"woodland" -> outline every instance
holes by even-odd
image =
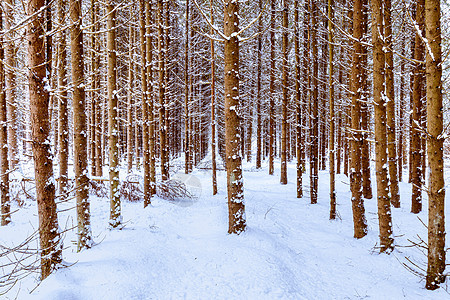
[[[104,0],[2,0],[0,6],[0,187],[1,209],[0,244],[0,294],[10,299],[196,299],[200,298],[335,299],[390,298],[439,299],[449,296],[446,262],[446,183],[449,176],[448,111],[450,12],[447,1],[431,0]],[[127,277],[130,272],[139,272],[138,280]],[[379,290],[370,287],[381,281]],[[144,282],[158,282],[146,288]]]

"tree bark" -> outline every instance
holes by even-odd
[[[257,100],[256,98],[257,104],[257,138],[256,161],[256,168],[259,169],[261,168],[262,156],[263,156],[262,151],[263,151],[262,146],[262,120],[261,113],[262,115],[261,108],[262,104],[261,93],[261,82],[262,54],[261,55],[262,48],[262,39],[261,35],[258,35],[257,44]],[[259,18],[258,23],[258,31],[261,32],[262,30],[262,18]],[[262,11],[262,0],[259,0],[259,10]]]
[[[114,228],[119,226],[122,222],[121,212],[120,195],[119,166],[118,135],[119,135],[118,122],[118,99],[116,81],[116,25],[116,19],[115,0],[107,0],[106,4],[107,22],[107,61],[108,59],[107,76],[108,106],[108,133],[109,137],[108,141],[109,145],[109,169],[110,191],[110,226]]]
[[[8,225],[11,221],[9,187],[9,168],[8,151],[7,128],[7,110],[5,77],[4,54],[4,46],[3,36],[0,36],[0,170],[1,174],[0,176],[1,184],[0,182],[1,210],[1,225],[3,226]],[[0,30],[4,30],[3,23],[3,10],[0,5]]]
[[[217,185],[216,164],[216,131],[215,108],[216,110],[215,101],[215,53],[214,40],[212,39],[210,40],[211,54],[211,143],[212,165],[212,181],[213,195],[217,195]],[[210,0],[211,25],[214,21],[213,15],[214,15],[212,0]],[[215,34],[214,33],[213,29],[211,29],[211,35]]]
[[[224,43],[224,58],[225,62],[224,71],[225,107],[226,154],[227,184],[229,215],[229,226],[228,233],[233,233],[238,234],[244,231],[246,226],[243,186],[242,169],[242,159],[240,153],[241,136],[239,131],[240,125],[239,117],[237,113],[239,105],[239,42],[236,33],[239,32],[238,3],[233,0],[226,0],[224,7],[224,33],[228,38]]]
[[[287,184],[287,135],[287,125],[288,89],[288,46],[289,32],[288,34],[289,26],[288,22],[289,0],[283,0],[282,3],[283,8],[282,15],[282,25],[283,29],[282,34],[282,96],[282,117],[281,156],[281,169],[280,184]]]
[[[319,139],[318,134],[319,121],[318,112],[318,104],[319,100],[318,95],[319,91],[318,80],[318,71],[319,63],[318,58],[317,35],[317,18],[318,10],[317,5],[313,0],[311,10],[312,10],[311,35],[312,61],[313,68],[312,81],[312,106],[310,114],[311,118],[310,141],[311,145],[310,162],[310,192],[311,204],[317,203],[318,183],[318,179],[319,147],[318,143]]]
[[[386,102],[383,96],[385,80],[385,68],[384,37],[383,2],[380,0],[372,0],[371,4],[372,8],[372,39],[374,47],[373,49],[374,89],[375,132],[376,168],[377,191],[378,207],[379,228],[380,232],[380,252],[390,252],[393,248],[392,223],[390,205],[389,192],[386,163],[387,164],[387,147],[386,108]]]
[[[45,0],[30,0],[28,3],[28,15],[32,16],[27,29],[27,37],[29,45],[28,49],[29,57],[29,87],[32,136],[32,144],[35,172],[36,192],[38,208],[40,244],[41,254],[41,278],[44,279],[55,269],[57,264],[61,262],[60,236],[58,227],[57,210],[55,199],[55,183],[53,175],[53,166],[52,157],[49,140],[50,135],[49,112],[49,101],[48,80],[46,77],[44,38],[45,34],[44,29],[41,25],[44,23],[45,18],[44,14]]]
[[[428,200],[429,198],[428,239],[428,265],[426,279],[426,288],[432,290],[438,288],[440,283],[445,282],[445,277],[444,273],[446,264],[445,235],[445,194],[443,144],[445,132],[443,126],[442,82],[441,28],[440,15],[441,17],[440,1],[436,0],[427,0],[425,4],[426,41],[428,41],[426,58],[427,106],[427,141],[429,173]]]
[[[392,205],[396,208],[400,208],[400,199],[398,183],[397,170],[396,136],[395,106],[394,77],[394,68],[392,36],[391,5],[391,0],[384,0],[384,13],[385,35],[385,46],[388,51],[385,51],[386,65],[386,72],[385,76],[386,86],[386,93],[387,103],[386,107],[387,115],[387,145],[388,151],[389,173],[389,185]]]
[[[85,99],[83,43],[83,32],[81,28],[81,0],[70,0],[70,16],[73,24],[71,30],[71,57],[73,90],[73,97],[74,145],[74,160],[75,182],[77,209],[78,233],[78,241],[77,248],[79,252],[84,248],[90,248],[92,245],[92,239],[90,221],[89,185],[88,170],[87,131],[86,103]]]
[[[329,163],[330,185],[330,219],[336,219],[336,201],[335,178],[335,117],[334,86],[334,82],[333,78],[334,74],[333,62],[334,54],[334,29],[332,21],[334,20],[334,0],[328,0],[328,40],[329,44],[328,48],[329,52],[329,127],[330,132],[329,141]]]
[[[422,211],[422,185],[423,181],[422,156],[422,142],[423,142],[421,137],[422,133],[421,124],[422,105],[423,89],[425,78],[425,74],[424,65],[415,62],[412,98],[412,135],[410,149],[412,153],[411,162],[412,203],[411,208],[411,213],[418,213]],[[423,37],[424,35],[424,26],[425,0],[418,0],[416,7],[416,23]],[[415,31],[415,40],[414,59],[418,61],[424,61],[424,45],[419,35]]]
[[[269,95],[270,98],[269,103],[269,174],[272,175],[274,174],[274,167],[275,145],[275,125],[276,127],[275,118],[275,56],[275,0],[271,0],[271,4],[270,33],[270,72]]]

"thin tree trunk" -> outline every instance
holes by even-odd
[[[362,196],[362,176],[361,151],[362,145],[361,122],[361,111],[362,91],[363,84],[362,77],[362,68],[365,68],[362,64],[362,57],[363,51],[361,41],[363,37],[363,24],[364,20],[363,11],[363,0],[354,0],[353,3],[353,55],[351,75],[352,98],[351,107],[351,158],[350,187],[352,194],[352,206],[354,229],[354,237],[359,239],[367,235],[367,224],[365,216],[364,200]]]
[[[212,179],[213,195],[217,195],[217,186],[216,163],[216,131],[215,108],[215,55],[214,40],[212,39],[210,40],[211,52],[211,141],[212,163]],[[214,14],[212,0],[210,0],[211,24],[213,24],[214,20],[213,16]],[[211,35],[213,35],[213,29],[211,29]]]
[[[32,144],[35,172],[36,192],[38,208],[40,245],[41,252],[41,279],[45,279],[56,267],[57,264],[61,262],[61,257],[60,238],[57,215],[57,208],[55,200],[55,190],[51,146],[48,142],[50,134],[49,109],[49,93],[46,87],[46,83],[45,48],[43,48],[45,32],[42,26],[45,19],[43,8],[45,7],[45,0],[30,0],[28,3],[28,15],[33,16],[28,24],[27,32],[29,59],[29,84],[32,137]]]
[[[386,107],[387,115],[387,144],[388,150],[389,172],[389,185],[391,197],[391,202],[394,207],[399,208],[400,206],[400,198],[398,185],[397,168],[396,138],[395,115],[395,103],[394,80],[394,64],[392,48],[393,48],[392,41],[392,32],[391,9],[391,0],[384,0],[384,13],[385,35],[385,46],[388,50],[385,52],[386,62],[386,93],[387,103]]]
[[[92,241],[90,221],[89,185],[88,170],[87,135],[86,137],[87,126],[86,106],[84,84],[84,69],[83,46],[83,32],[81,28],[81,0],[70,0],[70,16],[73,24],[71,30],[71,57],[73,90],[73,97],[74,145],[74,160],[75,182],[77,209],[78,233],[78,242],[77,247],[78,251],[92,246]]]
[[[422,168],[422,153],[421,122],[423,89],[425,77],[425,73],[424,66],[415,62],[412,101],[412,138],[410,148],[411,153],[412,151],[411,164],[412,201],[411,210],[412,213],[418,213],[422,211],[422,183],[424,170]],[[422,35],[424,35],[424,12],[425,0],[418,0],[416,8],[416,22]],[[415,32],[415,40],[414,59],[418,61],[424,61],[424,46],[419,35]]]
[[[129,56],[128,67],[128,84],[127,101],[128,99],[127,108],[127,170],[129,174],[132,171],[133,163],[133,127],[133,107],[134,103],[133,94],[134,70],[133,56],[134,38],[134,33],[133,28],[131,22],[128,29],[129,33],[129,47],[128,51]],[[133,17],[133,12],[134,6],[130,6],[129,10],[130,16],[130,21]]]
[[[312,11],[311,36],[312,58],[313,69],[312,80],[312,111],[310,112],[311,118],[310,141],[311,145],[310,164],[310,192],[311,204],[317,203],[318,183],[318,176],[319,150],[318,139],[319,141],[318,132],[319,123],[318,110],[318,101],[319,103],[318,95],[319,91],[318,80],[318,71],[319,63],[318,58],[317,35],[317,5],[313,0],[311,9]]]
[[[241,135],[239,133],[239,117],[237,113],[239,102],[239,42],[236,34],[239,30],[238,3],[233,0],[226,0],[224,8],[224,33],[228,38],[224,43],[224,58],[225,64],[224,69],[225,111],[226,149],[226,158],[228,202],[229,212],[229,226],[228,233],[233,233],[238,234],[244,231],[246,226],[243,188],[242,167],[241,157],[239,152]]]
[[[275,145],[275,99],[274,101],[275,93],[275,0],[271,0],[271,10],[270,29],[271,27],[270,36],[270,72],[269,95],[270,98],[269,103],[269,174],[272,175],[274,174],[274,167]]]
[[[147,92],[148,114],[148,128],[149,142],[150,184],[150,191],[151,195],[156,194],[156,157],[155,150],[156,152],[155,129],[154,106],[154,101],[155,97],[153,88],[154,84],[153,79],[153,30],[154,22],[152,17],[153,11],[152,5],[153,1],[147,1],[146,12],[146,46],[147,58],[146,56],[147,64],[147,82],[148,88]]]
[[[383,2],[380,0],[372,0],[372,39],[374,47],[373,49],[374,89],[375,130],[376,164],[377,195],[378,203],[378,212],[380,236],[380,252],[390,252],[393,247],[392,222],[390,206],[389,191],[386,165],[387,161],[387,147],[386,108],[386,102],[382,95],[384,91],[385,77],[384,29],[383,10]]]
[[[334,74],[333,63],[334,46],[333,48],[334,38],[334,30],[332,21],[334,18],[334,5],[333,0],[328,0],[328,21],[329,63],[329,123],[330,128],[329,145],[329,163],[330,185],[330,219],[336,219],[336,201],[335,178],[335,115],[334,82],[333,78]]]
[[[5,30],[7,33],[5,36],[6,40],[5,59],[6,66],[5,70],[6,88],[7,113],[8,125],[8,131],[7,135],[8,141],[9,157],[10,169],[14,171],[19,161],[18,152],[17,135],[18,127],[17,110],[16,87],[16,54],[17,50],[15,44],[15,37],[14,32],[16,31],[11,29],[14,27],[14,15],[13,17],[14,0],[5,0]],[[45,17],[42,23],[47,23]],[[47,67],[47,61],[45,63]]]
[[[301,76],[301,69],[302,67],[303,73],[303,78],[306,79],[306,65],[301,67],[300,58],[300,43],[299,14],[299,0],[294,0],[295,7],[294,8],[294,40],[295,62],[295,85],[296,107],[296,139],[297,177],[296,184],[297,182],[297,198],[301,198],[303,195],[302,185],[303,165],[302,156],[304,151],[303,147],[302,134],[302,97],[305,101],[307,94],[307,90],[305,89],[303,90],[303,94],[301,94],[300,86]],[[304,43],[307,44],[307,35]],[[306,34],[306,27],[303,29]],[[307,25],[307,21],[303,22]],[[305,20],[307,18],[305,15]],[[306,84],[305,82],[302,84]]]
[[[185,172],[187,175],[190,171],[190,158],[191,160],[190,145],[189,116],[189,104],[190,90],[189,88],[190,84],[189,80],[190,76],[189,69],[189,27],[190,13],[189,15],[190,7],[189,0],[186,0],[186,11],[185,34],[186,38],[185,45],[185,94],[184,113],[185,139],[184,149],[185,153]]]
[[[0,185],[1,201],[1,225],[4,226],[11,222],[10,207],[9,184],[9,169],[8,152],[7,129],[7,112],[5,76],[4,59],[3,36],[0,36],[0,127],[0,163],[1,181]],[[3,9],[0,5],[0,30],[4,30],[3,23]]]
[[[283,0],[282,25],[283,29],[282,34],[282,56],[283,54],[282,63],[282,118],[281,149],[281,169],[280,184],[287,184],[288,180],[287,179],[287,122],[288,92],[288,40],[289,36],[288,31],[289,30],[288,17],[289,4],[288,0]]]
[[[262,153],[263,149],[262,148],[262,120],[261,113],[262,115],[261,108],[262,104],[261,93],[261,76],[262,60],[261,56],[262,46],[262,39],[261,35],[258,35],[257,46],[257,100],[256,98],[257,104],[257,135],[256,140],[257,138],[256,161],[256,168],[259,169],[261,168],[261,163],[263,154]],[[258,31],[261,32],[262,30],[262,18],[259,18],[258,23]],[[262,0],[259,0],[259,10],[262,11]]]
[[[114,0],[107,0],[106,4],[107,22],[107,52],[108,66],[107,71],[108,109],[109,161],[110,200],[110,225],[114,228],[118,226],[122,223],[120,197],[119,164],[118,137],[119,133],[118,122],[118,99],[116,81],[116,13]]]
[[[440,283],[445,282],[445,277],[444,273],[446,265],[445,232],[445,194],[444,169],[443,145],[445,132],[443,127],[442,72],[441,42],[440,1],[436,0],[427,0],[425,4],[426,39],[428,42],[426,59],[427,105],[427,139],[429,174],[429,183],[428,190],[429,208],[428,231],[428,264],[426,280],[426,288],[432,290],[438,288]]]

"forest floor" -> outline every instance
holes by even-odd
[[[336,181],[339,219],[334,221],[329,221],[329,171],[320,171],[318,204],[311,205],[309,197],[309,172],[303,176],[304,198],[296,199],[296,173],[295,162],[288,165],[288,185],[279,185],[279,161],[276,161],[275,176],[268,175],[266,165],[260,170],[255,170],[252,164],[244,163],[244,178],[247,231],[238,236],[227,234],[228,218],[225,171],[218,171],[218,194],[212,197],[211,170],[195,169],[189,179],[197,189],[198,199],[187,201],[170,201],[155,197],[145,210],[142,202],[122,202],[124,226],[121,230],[108,230],[109,202],[107,198],[91,196],[91,216],[95,247],[76,253],[76,230],[67,230],[64,240],[64,260],[71,266],[58,270],[38,286],[38,274],[29,276],[19,282],[6,294],[4,299],[62,299],[66,300],[105,299],[260,299],[450,299],[450,290],[445,282],[437,291],[426,291],[423,279],[407,270],[405,264],[420,273],[422,268],[426,269],[426,255],[417,247],[407,247],[427,237],[426,227],[421,222],[427,223],[427,200],[424,194],[424,211],[417,215],[410,213],[411,184],[400,183],[402,208],[392,210],[396,248],[390,255],[378,253],[378,224],[376,198],[365,201],[369,233],[364,239],[353,239],[353,227],[348,177],[337,174]],[[0,245],[13,245],[22,241],[37,228],[37,208],[34,202],[26,200],[25,204],[13,217],[13,223],[0,229]],[[76,224],[75,209],[59,213],[60,228],[69,228]],[[74,206],[74,199],[59,205],[60,211]],[[450,216],[450,206],[446,205],[446,215]],[[450,176],[447,172],[447,183]]]

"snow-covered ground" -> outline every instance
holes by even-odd
[[[421,278],[408,271],[403,264],[416,268],[407,259],[426,270],[426,256],[417,247],[407,247],[421,238],[426,240],[426,229],[419,219],[427,223],[427,202],[424,196],[424,211],[418,215],[410,214],[410,184],[400,183],[402,209],[392,209],[396,249],[391,255],[379,254],[377,249],[378,233],[376,198],[366,201],[366,215],[369,226],[369,235],[361,240],[354,239],[349,186],[347,176],[336,175],[339,220],[329,221],[329,171],[320,171],[318,204],[311,205],[309,199],[309,173],[303,176],[304,198],[296,199],[295,162],[288,165],[289,184],[279,185],[279,162],[276,163],[275,176],[267,175],[267,166],[258,172],[248,163],[244,164],[245,201],[248,230],[239,236],[226,234],[228,219],[225,171],[218,172],[219,195],[212,196],[211,171],[195,169],[192,174],[201,182],[201,195],[196,201],[180,202],[153,198],[152,205],[144,210],[143,203],[122,202],[125,225],[122,230],[108,230],[109,200],[91,196],[92,226],[97,246],[76,254],[75,231],[66,232],[64,243],[64,260],[72,266],[58,270],[37,287],[37,276],[29,276],[20,282],[6,295],[6,299],[128,299],[450,299],[450,294],[444,288],[433,291],[427,291]],[[27,202],[24,208],[13,215],[13,224],[0,229],[0,244],[12,245],[21,241],[37,227],[37,212],[35,203]],[[60,214],[60,226],[66,229],[76,224],[75,212],[73,208]],[[62,204],[60,209],[72,207],[73,202]]]

